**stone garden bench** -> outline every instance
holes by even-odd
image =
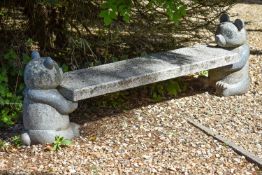
[[[128,89],[153,83],[196,73],[204,70],[208,70],[233,64],[239,61],[239,57],[238,54],[224,49],[205,46],[203,45],[199,45],[193,47],[183,48],[166,52],[125,60],[112,63],[65,73],[64,77],[59,89],[63,96],[72,101],[77,101],[97,96]]]
[[[77,124],[70,122],[68,114],[74,111],[77,107],[77,101],[97,96],[132,88],[191,74],[205,70],[210,70],[208,80],[209,84],[214,86],[219,94],[225,96],[242,94],[246,92],[249,86],[248,65],[249,48],[245,36],[239,40],[237,39],[245,34],[244,25],[242,21],[230,22],[228,16],[222,15],[220,19],[219,32],[216,36],[216,41],[220,47],[215,47],[203,45],[197,45],[192,47],[182,48],[174,50],[145,56],[112,63],[68,72],[64,74],[55,62],[49,57],[41,57],[37,51],[32,53],[32,61],[29,62],[25,69],[24,77],[26,86],[23,108],[23,120],[25,131],[21,136],[24,144],[28,145],[42,143],[50,143],[54,141],[55,136],[59,135],[69,139],[79,135],[79,127]],[[237,34],[233,40],[228,35],[229,32]],[[226,49],[222,48],[230,44],[230,48]]]

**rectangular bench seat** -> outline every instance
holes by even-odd
[[[123,90],[149,84],[174,78],[202,71],[225,66],[238,62],[240,59],[238,54],[224,49],[203,45],[199,45],[191,47],[183,48],[169,51],[126,60],[78,70],[65,73],[62,84],[60,85],[59,90],[66,98],[72,101],[76,101]]]

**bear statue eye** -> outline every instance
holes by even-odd
[[[46,68],[51,69],[52,69],[54,65],[54,61],[49,57],[45,59],[43,63]]]

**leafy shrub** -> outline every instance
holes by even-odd
[[[99,16],[103,18],[104,20],[105,25],[109,25],[111,24],[113,20],[117,20],[118,16],[121,16],[125,22],[129,22],[131,9],[131,4],[132,4],[131,0],[107,0],[109,1],[105,1],[101,6],[102,10],[99,15]]]
[[[129,0],[106,0],[101,6],[102,11],[100,12],[99,16],[103,18],[104,20],[105,25],[109,25],[114,21],[112,20],[117,20],[119,16],[122,17],[125,22],[129,22],[130,20],[130,16],[132,15],[131,10],[135,3],[137,3],[137,2]],[[186,6],[182,1],[178,0],[150,0],[152,1],[148,1],[147,6],[149,8],[163,8],[165,13],[166,13],[171,21],[178,22],[182,17],[186,15]]]
[[[147,53],[165,50],[172,49],[186,45],[188,41],[197,41],[201,39],[208,39],[215,30],[215,23],[220,14],[228,10],[237,0],[216,0],[212,1],[204,0],[201,1],[197,0],[184,1],[180,0],[155,0],[145,1],[123,0],[108,0],[98,1],[92,0],[88,1],[80,0],[76,1],[72,0],[63,0],[59,1],[55,0],[34,0],[23,3],[24,14],[28,19],[28,33],[30,37],[39,42],[40,50],[52,51],[54,54],[59,51],[64,52],[59,57],[63,63],[70,65],[72,69],[76,69],[98,64],[102,64],[113,61],[113,58],[120,58],[124,55],[128,55],[128,58],[139,55],[144,52]]]
[[[21,63],[20,59],[16,53],[13,49],[9,49],[5,54],[1,56],[0,68],[0,104],[1,108],[0,115],[0,127],[4,127],[14,125],[19,118],[19,115],[21,111],[22,107],[22,93],[24,86],[22,79],[23,73],[23,69],[24,65],[28,62],[30,58],[28,55],[24,54],[22,56],[22,61]]]
[[[179,93],[184,92],[187,88],[186,84],[182,83],[180,79],[176,79],[172,80],[168,80],[163,82],[152,84],[154,85],[149,86],[151,98],[155,101],[159,101],[166,97],[167,96],[176,97]]]
[[[129,93],[128,93],[124,91],[122,92],[118,92],[111,94],[106,95],[101,98],[102,99],[98,101],[97,100],[96,105],[102,108],[108,107],[117,108],[126,108],[125,103],[127,100]]]

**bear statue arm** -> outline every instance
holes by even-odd
[[[231,70],[239,70],[244,67],[247,62],[249,58],[250,50],[248,45],[246,43],[245,46],[244,44],[239,52],[241,53],[239,53],[241,60],[239,62],[232,65]]]
[[[58,112],[64,115],[68,114],[72,112],[77,108],[77,104],[76,102],[72,102],[64,98],[56,89],[51,89],[53,90],[27,90],[27,95],[31,100],[35,102],[47,104],[58,110]]]

